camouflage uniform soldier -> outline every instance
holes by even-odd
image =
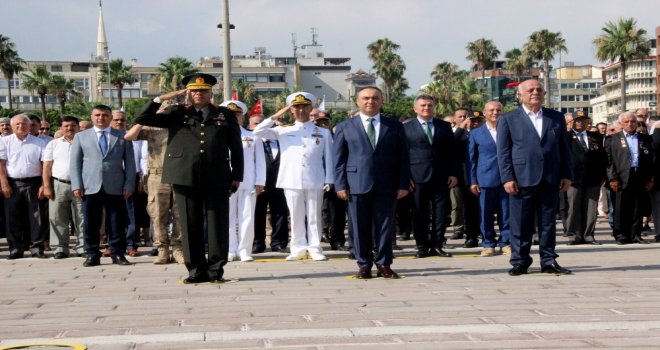
[[[153,264],[166,264],[171,262],[170,254],[176,262],[180,264],[184,262],[181,246],[181,235],[179,227],[179,216],[173,200],[172,185],[161,183],[161,176],[164,156],[167,147],[168,133],[167,129],[145,126],[135,124],[128,132],[125,137],[126,140],[146,140],[148,147],[148,171],[145,191],[148,195],[147,210],[152,222],[154,234],[154,244],[157,248],[158,254]],[[168,220],[170,209],[173,216],[172,235],[171,240],[168,234]],[[146,183],[143,178],[142,184]]]

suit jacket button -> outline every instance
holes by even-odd
[[[205,125],[203,123],[199,126],[204,127]]]
[[[200,132],[200,135],[203,136],[204,136],[204,132]]]
[[[204,144],[206,142],[204,140],[200,140],[200,144]]]
[[[200,153],[204,153],[205,151],[202,149],[200,149]]]

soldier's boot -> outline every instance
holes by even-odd
[[[170,251],[169,246],[163,245],[162,245],[158,247],[158,254],[154,261],[152,262],[155,264],[169,264],[170,262]]]
[[[177,264],[184,264],[184,258],[183,253],[181,247],[174,247],[172,255],[174,260]]]

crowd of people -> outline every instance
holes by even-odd
[[[415,97],[412,117],[398,119],[382,116],[383,93],[376,87],[360,89],[355,100],[358,110],[347,120],[333,126],[329,114],[315,108],[316,96],[303,91],[288,96],[286,106],[270,117],[246,116],[248,108],[242,101],[228,100],[217,106],[211,104],[214,76],[196,73],[183,79],[187,88],[157,97],[139,112],[133,126],[127,130],[125,113],[99,104],[92,109],[89,121],[66,115],[52,138],[49,123],[27,113],[0,120],[0,184],[4,198],[3,225],[9,247],[8,259],[22,259],[26,251],[36,258],[46,258],[50,249],[55,259],[82,256],[86,267],[99,265],[103,255],[118,265],[131,265],[125,256],[139,256],[138,247],[152,245],[153,264],[184,263],[190,273],[184,283],[223,282],[224,265],[231,261],[250,262],[267,248],[267,226],[270,226],[270,251],[287,253],[288,262],[302,259],[327,260],[320,242],[327,242],[332,250],[344,251],[358,263],[357,279],[371,279],[373,264],[380,278],[399,278],[391,267],[398,240],[414,239],[417,259],[432,256],[451,257],[446,245],[448,227],[454,226],[452,239],[464,239],[464,248],[481,247],[480,256],[508,255],[513,276],[525,274],[532,263],[531,245],[538,243],[542,273],[571,274],[556,261],[556,217],[562,217],[563,234],[570,237],[569,245],[600,244],[594,237],[597,215],[608,215],[616,244],[647,243],[641,236],[647,222],[660,220],[660,189],[653,186],[660,164],[654,160],[660,149],[660,135],[646,109],[622,113],[614,124],[594,124],[584,111],[564,114],[542,106],[546,95],[539,81],[529,79],[518,86],[519,107],[505,114],[499,101],[487,101],[482,112],[460,108],[451,115],[437,117],[434,97],[425,94]],[[184,95],[189,105],[174,102]],[[284,122],[288,112],[294,122]]]

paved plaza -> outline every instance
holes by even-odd
[[[502,349],[660,348],[660,244],[615,246],[606,223],[599,221],[597,238],[605,244],[598,246],[566,246],[567,238],[558,237],[559,264],[574,270],[574,275],[562,276],[541,274],[537,254],[529,276],[509,277],[507,257],[478,258],[479,249],[454,248],[454,258],[413,258],[413,241],[399,242],[406,249],[398,253],[392,268],[406,277],[399,280],[356,280],[349,277],[357,271],[356,262],[345,258],[345,252],[328,252],[331,261],[284,262],[284,253],[255,254],[256,261],[251,263],[231,262],[226,268],[225,277],[235,281],[219,285],[182,285],[179,281],[187,274],[182,265],[153,265],[145,247],[140,250],[145,256],[127,259],[136,264],[127,267],[110,265],[110,258],[103,258],[100,267],[83,268],[81,258],[7,260],[6,240],[0,242],[0,347],[16,344],[43,343],[83,344],[89,349],[310,349]],[[459,247],[459,240],[449,242]]]

